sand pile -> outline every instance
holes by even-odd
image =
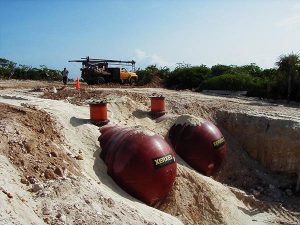
[[[63,142],[63,137],[57,130],[55,123],[48,113],[36,109],[35,107],[29,108],[11,106],[4,104],[0,104],[0,115],[1,119],[0,124],[0,138],[1,142],[0,153],[6,156],[19,169],[23,172],[23,176],[20,181],[25,184],[36,183],[50,179],[54,179],[65,176],[68,174],[80,174],[78,167],[74,159],[69,156],[65,151],[61,151],[60,146]]]
[[[297,220],[298,214],[289,212],[285,209],[283,207],[271,206],[257,200],[252,196],[248,196],[245,192],[235,189],[227,187],[222,184],[202,175],[183,165],[179,165],[178,172],[175,185],[172,191],[166,200],[157,206],[161,210],[171,214],[181,219],[186,224],[271,224],[278,223],[287,224]]]

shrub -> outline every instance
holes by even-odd
[[[246,75],[225,74],[219,76],[210,78],[204,81],[200,86],[200,90],[208,89],[215,90],[225,90],[240,91],[249,90],[251,86],[252,84],[253,86],[253,79],[250,75]]]
[[[229,74],[233,72],[233,66],[230,66],[218,64],[219,65],[215,65],[211,67],[211,75],[213,76],[217,76],[225,74]]]
[[[200,65],[202,66],[192,66],[194,67],[186,66],[182,66],[178,67],[164,78],[164,82],[167,87],[181,89],[189,89],[198,87],[199,85],[205,78],[211,72],[209,68],[204,65]]]
[[[12,78],[16,79],[35,80],[47,80],[58,81],[62,80],[62,76],[61,71],[47,68],[46,66],[42,65],[38,68],[34,68],[29,66],[23,65],[16,66],[17,64],[11,61],[4,59],[0,58],[0,77],[6,79]]]
[[[248,75],[225,74],[217,77],[210,78],[204,81],[199,88],[199,90],[203,90],[207,89],[214,90],[218,90],[241,91],[247,91],[247,95],[249,96],[256,97],[269,97],[270,93],[270,89],[273,84],[270,80],[265,78],[255,77]]]
[[[162,79],[167,76],[168,76],[170,69],[167,67],[159,68],[158,69],[156,65],[151,65],[149,66],[142,70],[143,69],[138,69],[136,72],[138,76],[138,84],[140,85],[144,85],[150,83],[153,79],[156,76]]]
[[[9,78],[13,75],[14,68],[16,67],[16,63],[13,62],[3,58],[0,58],[0,78],[8,79]]]
[[[265,69],[261,72],[260,77],[265,78],[270,80],[274,80],[276,77],[278,73],[276,69],[272,68],[268,69]]]
[[[253,78],[253,79],[249,85],[248,86],[246,90],[247,90],[247,96],[258,97],[265,97],[263,98],[269,97],[270,91],[271,85],[272,87],[272,83],[269,79],[259,78]]]
[[[138,84],[140,85],[144,85],[150,82],[151,82],[151,81],[153,77],[153,73],[152,75],[149,71],[145,70],[140,70],[140,69],[136,71],[136,73],[138,76]]]
[[[261,68],[254,63],[250,63],[252,64],[240,66],[235,68],[236,74],[246,74],[256,77],[260,77],[262,70]]]

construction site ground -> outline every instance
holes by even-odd
[[[187,90],[179,91],[165,89],[159,84],[151,84],[146,87],[134,87],[127,85],[112,84],[93,86],[82,84],[80,90],[75,90],[75,84],[71,83],[65,86],[58,82],[0,80],[0,224],[164,224],[300,224],[300,195],[296,188],[300,173],[300,148],[296,148],[300,143],[300,106],[296,103],[288,104],[278,101],[271,101],[241,96],[221,96],[198,93]],[[220,128],[228,144],[228,156],[219,173],[211,177],[204,176],[194,170],[177,155],[177,177],[173,188],[168,197],[152,207],[146,205],[125,192],[107,175],[105,164],[99,157],[101,150],[98,140],[100,134],[98,127],[89,122],[89,102],[95,100],[108,100],[108,113],[111,124],[122,124],[128,126],[137,126],[164,136],[178,115],[188,114],[210,120]],[[274,124],[283,131],[280,142],[272,141],[275,145],[285,145],[288,153],[275,160],[267,151],[262,158],[255,150],[262,140],[269,144],[267,139],[272,133],[262,136],[261,132],[266,133]],[[162,95],[166,97],[167,116],[159,120],[152,120],[149,114],[150,106],[149,96]],[[246,127],[243,131],[243,124],[232,126],[233,121],[242,117]],[[267,129],[260,127],[265,121],[269,122]],[[275,156],[282,154],[274,148]],[[247,134],[248,139],[246,144],[243,134]]]

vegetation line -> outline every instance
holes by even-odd
[[[150,65],[144,69],[138,69],[136,72],[139,78],[137,85],[143,86],[158,78],[162,81],[164,87],[174,89],[188,89],[196,91],[209,90],[247,91],[248,96],[278,99],[284,99],[296,101],[300,102],[300,58],[299,54],[293,54],[282,55],[275,64],[276,68],[262,69],[254,63],[247,65],[240,66],[230,65],[215,65],[210,68],[205,65],[193,66],[181,63],[173,70],[167,67],[161,67],[159,68],[155,65]],[[12,78],[17,79],[46,80],[61,81],[62,77],[61,71],[47,68],[44,64],[38,68],[22,65],[17,66],[15,62],[10,61],[6,59],[0,58],[0,79],[7,79]]]

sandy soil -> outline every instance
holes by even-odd
[[[203,176],[192,169],[178,157],[178,172],[176,182],[169,196],[153,208],[145,205],[129,195],[116,185],[106,173],[106,166],[99,157],[101,149],[97,140],[99,132],[97,127],[89,123],[89,108],[87,103],[93,99],[105,99],[109,101],[109,115],[111,123],[142,127],[164,136],[178,115],[189,114],[215,121],[216,111],[223,109],[300,122],[300,110],[298,106],[290,107],[281,104],[259,101],[255,99],[212,96],[186,91],[180,92],[154,88],[92,88],[83,86],[80,91],[75,91],[71,85],[66,87],[59,84],[28,82],[15,82],[1,81],[0,86],[0,101],[1,105],[0,138],[1,143],[0,156],[0,185],[1,191],[0,224],[169,224],[300,224],[300,201],[296,194],[286,195],[274,185],[282,177],[265,170],[247,156],[233,137],[222,129],[229,146],[229,156],[220,173],[213,178]],[[155,93],[166,95],[170,116],[159,122],[152,120],[149,116],[149,96]],[[258,197],[254,191],[260,188],[264,189]],[[49,176],[45,176],[45,170],[49,170]],[[30,177],[36,178],[32,183]]]

